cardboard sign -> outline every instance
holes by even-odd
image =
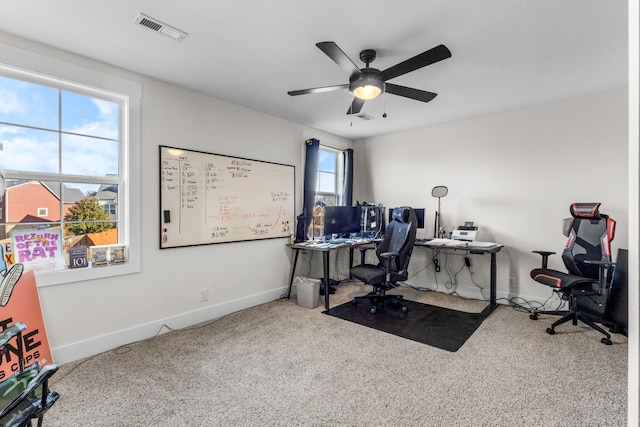
[[[0,272],[0,325],[0,330],[4,330],[16,322],[23,322],[27,328],[22,334],[24,366],[29,366],[38,360],[42,366],[53,362],[46,331],[33,270],[23,271],[24,267],[20,264],[15,264],[9,268]],[[16,342],[16,337],[6,344],[7,351],[0,353],[0,382],[14,373],[19,369],[19,360]]]

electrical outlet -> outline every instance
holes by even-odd
[[[208,301],[208,288],[204,288],[200,289],[200,302],[204,302]]]
[[[516,281],[514,277],[509,277],[509,288],[515,288],[516,286]]]

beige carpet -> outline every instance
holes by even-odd
[[[526,313],[500,306],[455,354],[322,314],[323,308],[309,309],[298,306],[294,297],[248,309],[195,327],[169,333],[63,366],[53,378],[52,388],[61,393],[61,398],[45,417],[45,426],[462,426],[626,426],[627,398],[627,338],[613,334],[613,346],[602,345],[598,334],[584,326],[562,325],[553,337],[544,332],[554,317],[531,321]],[[477,312],[487,303],[463,300],[458,297],[400,288],[409,299]],[[358,283],[341,285],[331,299],[333,307],[366,290]]]

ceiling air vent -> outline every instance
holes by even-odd
[[[356,118],[357,117],[363,120],[372,120],[373,118],[373,117],[364,113],[358,113],[360,114],[356,114]]]
[[[176,28],[168,25],[156,19],[150,17],[141,13],[135,18],[134,24],[136,24],[147,28],[153,31],[161,34],[176,41],[183,41],[187,36],[189,34]]]

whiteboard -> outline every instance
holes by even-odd
[[[160,249],[166,248],[287,237],[294,232],[294,220],[295,170],[294,166],[165,146],[160,146]]]

